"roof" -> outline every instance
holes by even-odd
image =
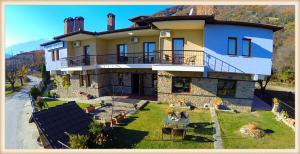
[[[150,24],[149,26],[142,26],[136,27],[132,27],[121,29],[119,29],[111,31],[96,32],[82,31],[73,32],[62,35],[55,37],[53,38],[58,41],[60,40],[58,39],[66,38],[66,37],[78,34],[86,34],[95,36],[98,35],[102,35],[106,34],[120,32],[129,31],[136,30],[149,29],[151,28]]]
[[[74,35],[79,34],[83,34],[94,35],[97,33],[95,32],[86,31],[80,30],[82,31],[78,31],[69,33],[54,37],[55,40],[59,40],[59,39]]]
[[[150,17],[143,20],[145,22],[151,23],[154,22],[164,21],[181,20],[205,20],[205,23],[208,24],[218,24],[235,25],[246,26],[257,27],[261,28],[270,29],[274,31],[274,32],[279,30],[283,28],[283,27],[267,24],[258,23],[254,23],[237,21],[232,21],[218,20],[214,19],[214,15],[193,15],[189,16],[170,16],[154,17]]]
[[[135,30],[147,29],[151,28],[151,23],[154,22],[164,21],[185,20],[205,20],[205,23],[210,24],[220,24],[235,25],[246,26],[257,27],[261,28],[270,29],[275,32],[283,28],[283,27],[268,24],[256,23],[245,22],[237,21],[232,21],[216,20],[213,15],[192,15],[188,16],[164,16],[160,17],[140,16],[134,17],[130,19],[129,20],[133,22],[138,22],[147,23],[150,25],[144,26],[132,27],[110,31],[97,32],[83,31],[78,31],[69,33],[54,37],[55,40],[57,40],[70,36],[78,34],[99,35],[111,33],[121,32]],[[41,44],[41,46],[46,45],[50,45],[46,43],[43,44]]]
[[[67,145],[69,138],[65,133],[66,132],[67,132],[71,134],[79,134],[83,135],[84,134],[88,135],[88,127],[92,120],[75,102],[76,101],[72,101],[67,103],[36,112],[33,112],[33,119],[39,129],[51,146],[51,147],[56,149],[61,148],[65,148],[57,141],[59,141]]]
[[[128,19],[130,21],[134,22],[138,22],[139,20],[143,20],[150,17],[151,16],[141,15],[139,16],[138,16]]]
[[[42,44],[39,45],[41,46],[45,46],[53,44],[58,42],[62,42],[59,40],[55,40],[47,42],[46,42]]]

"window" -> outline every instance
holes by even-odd
[[[243,44],[242,53],[243,56],[249,56],[247,57],[251,56],[251,39],[245,38],[243,38],[243,42],[242,46]]]
[[[118,62],[121,63],[127,63],[128,59],[127,55],[128,53],[128,48],[127,44],[120,44],[118,45],[117,46],[118,58]]]
[[[181,64],[183,63],[183,59],[184,45],[184,39],[182,38],[173,38],[172,44],[173,54],[173,64]]]
[[[218,80],[217,91],[217,95],[223,97],[233,97],[235,96],[236,88],[236,81],[234,80],[224,80],[220,79]]]
[[[79,78],[80,86],[84,86],[84,82],[83,75],[79,75]]]
[[[173,77],[172,80],[172,92],[175,93],[190,92],[190,84],[191,80],[190,78],[182,77]]]
[[[228,37],[228,55],[237,55],[237,38],[235,37]]]
[[[91,86],[90,75],[88,73],[86,76],[86,87],[90,87]]]
[[[55,61],[55,55],[54,50],[50,51],[52,52],[52,61]]]
[[[59,60],[59,50],[57,48],[56,53],[56,60]]]
[[[155,52],[156,47],[155,42],[144,42],[144,54],[145,60],[144,58],[144,63],[152,63],[154,62]]]
[[[124,76],[124,74],[122,73],[118,73],[118,85],[123,86],[124,84],[123,80]]]

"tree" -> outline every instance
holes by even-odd
[[[46,71],[46,67],[45,64],[42,64],[41,67],[42,76],[42,80],[45,85],[47,85],[47,84],[50,79],[50,75],[49,71]]]
[[[17,75],[17,64],[14,59],[9,59],[11,60],[6,60],[5,74],[6,80],[10,83],[12,91],[15,91],[15,87],[14,85],[16,81]]]
[[[271,78],[271,76],[269,76],[265,79],[267,80],[258,80],[257,82],[259,83],[260,87],[261,96],[263,96],[265,93],[266,87],[269,82]]]
[[[23,80],[25,76],[28,72],[28,66],[24,65],[18,70],[17,74],[18,72],[18,76],[20,80],[21,85],[23,86]]]

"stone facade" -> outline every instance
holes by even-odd
[[[190,103],[197,107],[202,108],[206,103],[213,104],[216,100],[218,98],[217,93],[218,78],[227,79],[236,79],[237,81],[236,89],[236,93],[234,98],[222,98],[223,102],[231,108],[240,111],[251,111],[252,101],[254,94],[255,82],[251,81],[243,80],[241,79],[246,79],[249,77],[246,75],[240,75],[236,74],[224,73],[216,74],[218,73],[209,74],[210,78],[203,78],[202,73],[188,72],[174,72],[158,71],[158,101],[170,103],[176,103],[179,98],[183,98],[186,103]],[[190,92],[182,93],[172,93],[172,76],[181,77],[191,77],[191,81]]]
[[[123,93],[124,95],[128,95],[132,93],[132,74],[134,73],[138,74],[142,74],[143,76],[144,95],[148,95],[152,96],[155,95],[155,89],[152,83],[152,74],[157,74],[151,70],[133,69],[126,69],[128,70],[120,69],[106,70],[102,69],[104,70],[99,70],[87,71],[87,75],[88,73],[90,77],[91,86],[86,86],[86,75],[83,76],[83,81],[84,85],[80,87],[80,75],[83,73],[79,71],[70,72],[70,81],[71,85],[68,87],[64,87],[61,85],[62,81],[62,75],[56,75],[56,80],[60,83],[57,88],[58,93],[60,97],[78,97],[80,92],[84,92],[92,95],[98,97],[100,96],[111,95],[113,90],[113,85],[115,85],[114,88],[115,93],[119,94]],[[123,86],[119,86],[118,74],[123,74]]]

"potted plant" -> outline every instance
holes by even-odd
[[[280,116],[285,119],[289,118],[288,117],[288,115],[287,111],[282,110],[280,113]]]
[[[272,112],[275,112],[273,113],[278,112],[279,101],[278,98],[274,97],[272,100],[273,104]]]
[[[218,98],[214,103],[214,107],[217,109],[219,109],[219,107],[222,103],[222,99],[220,98]]]
[[[90,113],[95,111],[95,107],[93,105],[89,105],[86,109],[86,113]]]

